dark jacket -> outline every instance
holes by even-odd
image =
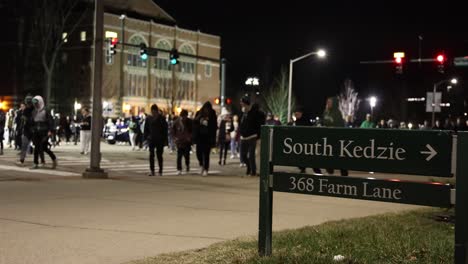
[[[234,132],[234,125],[232,120],[226,121],[227,120],[222,120],[219,127],[218,140],[219,144],[222,144],[230,141],[230,134],[233,130]]]
[[[148,116],[145,123],[144,132],[144,137],[148,142],[148,143],[160,146],[167,146],[168,144],[168,125],[165,119],[162,115],[157,116],[159,117],[149,116]]]
[[[195,118],[193,122],[193,139],[196,144],[208,144],[212,147],[216,146],[216,141],[217,121],[216,114],[212,107],[211,102],[206,102],[202,107],[196,114]]]
[[[192,136],[193,126],[192,121],[189,117],[184,120],[180,117],[175,121],[174,122],[171,131],[175,143],[178,148],[181,148],[189,146],[192,144]]]
[[[327,109],[324,111],[323,118],[323,125],[326,127],[344,127],[344,121],[338,106],[338,101],[336,97],[335,97],[331,99],[333,103],[331,109]]]
[[[260,111],[257,104],[253,104],[249,112],[243,113],[239,127],[240,127],[240,134],[242,138],[249,138],[254,135],[259,139],[260,135],[261,126],[265,124],[265,121],[266,117],[264,113]]]
[[[310,121],[306,118],[303,116],[299,119],[295,119],[297,120],[293,122],[294,127],[295,126],[310,126],[312,125]]]

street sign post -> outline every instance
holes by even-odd
[[[305,167],[344,168],[353,170],[440,176],[441,177],[452,177],[451,164],[452,138],[448,131],[422,131],[418,133],[407,130],[354,129],[348,128],[306,128],[298,129],[294,127],[275,127],[273,137],[275,144],[273,151],[273,164],[278,165]]]
[[[419,131],[380,129],[361,129],[305,127],[263,126],[261,135],[262,139],[260,172],[259,231],[258,251],[261,256],[269,256],[272,252],[272,231],[273,191],[377,201],[444,207],[456,206],[455,251],[455,264],[468,264],[468,177],[468,161],[468,133],[460,132],[457,136],[445,131]],[[403,181],[398,179],[382,180],[368,178],[325,176],[280,172],[275,171],[275,166],[285,166],[340,169],[448,177],[459,175],[457,179],[457,193],[450,184]]]

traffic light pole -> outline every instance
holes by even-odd
[[[103,4],[103,0],[95,0],[95,10],[94,53],[94,63],[93,86],[92,114],[91,135],[91,148],[90,167],[82,174],[83,178],[107,178],[107,174],[100,167],[100,161],[101,157],[100,148],[100,139],[102,128],[102,97],[102,80],[103,58],[103,24],[104,19]]]

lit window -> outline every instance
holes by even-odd
[[[106,31],[105,34],[105,38],[118,38],[118,36],[117,32],[110,31]]]
[[[86,41],[86,31],[81,31],[80,38],[81,36],[81,40],[82,42]]]
[[[205,76],[207,77],[211,77],[212,73],[212,66],[208,64],[206,64],[205,67]]]
[[[68,37],[68,33],[67,32],[63,32],[62,35],[62,39],[64,43],[67,43],[68,42],[68,38],[66,37]]]

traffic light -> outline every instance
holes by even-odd
[[[179,63],[179,54],[177,50],[178,49],[172,49],[170,52],[170,63],[171,65],[175,65]],[[218,99],[219,101],[219,98]]]
[[[394,54],[394,58],[396,73],[398,74],[402,74],[403,72],[403,65],[405,54],[404,52],[395,52]]]
[[[143,60],[147,60],[148,58],[148,56],[146,44],[142,43],[140,45],[140,58]]]
[[[445,64],[444,66],[446,59],[445,55],[441,54],[438,54],[436,58],[437,64],[438,62],[437,68],[438,66],[438,70],[440,73],[444,73],[445,69]]]
[[[108,38],[107,41],[108,48],[107,51],[110,56],[111,54],[111,56],[116,54],[116,46],[118,42],[118,39],[116,38]]]
[[[231,105],[232,101],[232,99],[230,98],[226,98],[226,100],[225,100],[227,105]]]
[[[214,99],[214,103],[217,105],[221,104],[220,103],[220,99],[221,98],[217,97]]]

